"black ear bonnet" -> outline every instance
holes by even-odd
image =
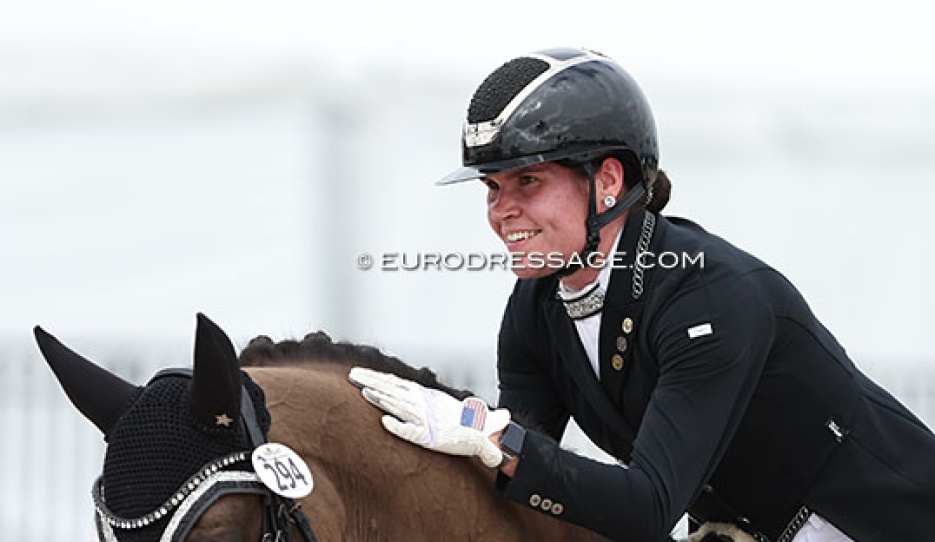
[[[253,457],[255,449],[266,444],[271,421],[263,390],[240,368],[233,344],[220,327],[199,312],[197,319],[193,368],[160,370],[144,387],[135,386],[80,355],[37,326],[34,330],[39,348],[65,392],[76,408],[102,431],[108,444],[102,474],[91,487],[99,542],[183,542],[203,513],[223,496],[250,494],[260,496],[263,539],[290,542],[295,529],[306,542],[316,541],[310,524],[297,502],[277,491],[254,470]],[[311,492],[310,472],[306,483]]]
[[[106,439],[108,443],[102,477],[103,496],[111,511],[122,517],[139,517],[156,509],[171,499],[184,484],[208,462],[235,452],[248,451],[247,460],[230,466],[229,470],[252,470],[248,454],[254,447],[240,415],[228,425],[205,426],[192,416],[190,391],[192,380],[183,370],[170,370],[159,373],[138,393],[127,410],[116,422]],[[240,371],[243,388],[252,403],[257,422],[264,437],[269,431],[270,415],[265,405],[264,391],[244,372]],[[122,532],[119,539],[135,542],[158,542],[169,518],[165,517],[144,528]]]

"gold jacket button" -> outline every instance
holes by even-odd
[[[542,501],[542,498],[538,494],[534,494],[530,496],[529,500],[529,504],[533,507],[538,507]]]
[[[556,516],[559,515],[563,512],[564,508],[562,504],[560,503],[554,503],[551,508],[551,513]]]
[[[614,354],[611,359],[611,364],[614,370],[619,371],[623,369],[624,365],[624,361],[623,357],[619,354]]]
[[[549,511],[551,508],[553,504],[551,500],[547,498],[542,500],[541,505],[541,509],[544,511]]]
[[[622,331],[627,334],[631,333],[633,331],[634,323],[631,317],[627,317],[623,319],[621,326]]]
[[[628,346],[628,342],[626,338],[622,336],[618,336],[616,339],[616,346],[617,350],[621,352],[625,352]]]

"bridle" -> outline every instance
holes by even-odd
[[[183,542],[202,514],[221,497],[234,494],[255,494],[262,497],[263,517],[261,542],[292,542],[294,531],[298,532],[300,541],[317,542],[309,520],[296,501],[272,491],[263,481],[251,464],[251,455],[254,449],[268,442],[260,426],[253,402],[246,387],[242,385],[240,422],[250,441],[251,449],[231,453],[208,462],[179,487],[165,503],[145,515],[133,518],[120,517],[109,509],[104,498],[103,475],[98,477],[92,488],[92,498],[96,508],[95,521],[100,542],[120,542],[118,532],[143,528],[169,518],[158,542]],[[150,384],[157,379],[169,376],[192,377],[191,369],[174,368],[160,371],[151,379]]]

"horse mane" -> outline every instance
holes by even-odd
[[[442,383],[434,372],[426,367],[416,369],[397,358],[383,353],[376,347],[343,341],[334,342],[329,335],[321,331],[307,333],[301,341],[290,339],[275,342],[267,336],[261,335],[251,339],[239,356],[241,367],[299,366],[304,365],[330,365],[349,370],[352,366],[360,366],[379,371],[391,373],[403,378],[417,382],[426,387],[441,390],[461,400],[475,394],[469,390],[457,389]]]

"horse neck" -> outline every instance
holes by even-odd
[[[317,530],[334,532],[334,539],[418,540],[421,534],[428,540],[435,540],[441,532],[450,539],[513,540],[591,540],[593,535],[577,528],[498,497],[493,490],[495,472],[476,461],[428,451],[395,438],[384,430],[379,420],[382,413],[366,402],[347,378],[347,368],[328,365],[302,366],[248,369],[252,376],[264,389],[272,419],[270,441],[286,444],[305,459],[312,471],[316,489],[302,503]],[[321,540],[330,540],[332,536],[320,535]]]

